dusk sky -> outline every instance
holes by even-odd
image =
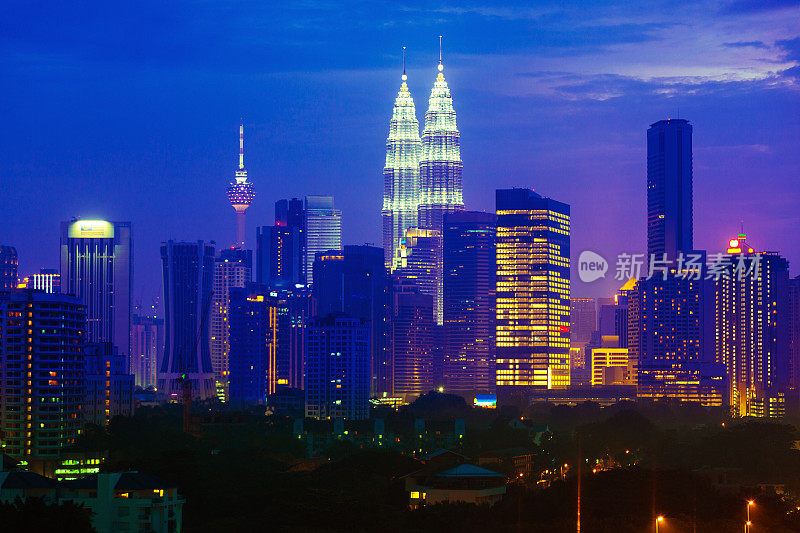
[[[438,35],[444,35],[444,65],[460,128],[466,208],[493,211],[495,188],[528,187],[572,206],[572,262],[588,248],[612,259],[608,279],[586,285],[573,274],[573,296],[609,296],[620,283],[612,279],[616,253],[645,251],[645,135],[649,124],[668,117],[688,118],[694,126],[694,247],[718,253],[743,220],[749,243],[762,250],[777,250],[789,259],[792,277],[800,271],[800,3],[776,0],[625,2],[539,2],[523,8],[512,2],[300,2],[146,1],[130,2],[16,2],[6,5],[0,23],[0,243],[18,247],[21,276],[58,265],[58,223],[76,216],[133,222],[136,300],[146,304],[161,291],[159,243],[167,239],[214,239],[221,248],[234,240],[235,218],[224,192],[237,167],[239,117],[245,123],[245,166],[258,194],[248,213],[248,247],[254,247],[255,226],[272,223],[274,200],[311,194],[332,195],[343,214],[343,242],[379,244],[385,144],[393,102],[400,84],[402,46],[407,46],[408,82],[421,123],[437,71]]]

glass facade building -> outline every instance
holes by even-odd
[[[87,330],[86,307],[79,299],[71,295],[51,294],[30,290],[21,290],[9,293],[0,293],[0,406],[0,425],[4,443],[3,452],[16,458],[45,458],[58,456],[63,448],[75,444],[84,423],[83,403],[86,389],[84,351]]]
[[[567,204],[543,197],[529,189],[505,189],[496,191],[497,232],[496,237],[496,384],[498,396],[518,402],[525,401],[532,390],[566,388],[570,383],[569,340],[570,320],[570,208]]]
[[[130,222],[110,222],[99,220],[75,220],[61,223],[60,254],[61,293],[75,295],[85,304],[88,324],[86,337],[87,343],[110,342],[118,349],[120,354],[129,359],[132,308],[133,258],[132,228]]]
[[[230,400],[234,405],[265,404],[267,396],[277,391],[278,377],[277,355],[278,333],[278,316],[277,301],[271,296],[268,288],[262,284],[249,283],[246,287],[230,289],[230,389]]]
[[[210,311],[210,336],[209,343],[212,367],[214,372],[218,393],[222,401],[226,400],[229,370],[228,359],[230,347],[229,338],[229,292],[231,288],[244,286],[251,281],[252,271],[252,250],[234,249],[222,249],[215,260],[212,303]]]
[[[475,394],[494,392],[495,384],[494,358],[496,267],[495,248],[496,216],[492,213],[464,212],[445,214],[443,230],[443,291],[444,349],[443,384],[447,392],[465,395],[471,403]]]
[[[376,394],[387,359],[387,335],[389,296],[389,282],[383,259],[383,249],[371,246],[347,245],[341,251],[333,250],[317,254],[314,266],[314,275],[315,281],[313,288],[315,315],[324,317],[330,314],[345,314],[351,317],[362,319],[370,327],[370,391]]]
[[[318,419],[336,419],[363,420],[369,417],[369,372],[370,332],[369,325],[360,319],[343,316],[328,315],[328,317],[311,319],[306,329],[306,416]]]
[[[329,196],[306,196],[304,204],[305,256],[304,266],[306,284],[313,284],[313,265],[315,257],[318,252],[325,252],[331,250],[341,250],[342,245],[341,234],[342,215],[340,210],[334,208],[334,198]]]
[[[648,259],[653,253],[660,259],[663,253],[671,260],[675,260],[681,251],[687,252],[693,249],[692,141],[692,126],[687,120],[677,119],[667,119],[652,124],[647,132],[647,229]]]
[[[384,189],[382,213],[383,233],[384,264],[386,268],[391,268],[401,241],[405,236],[408,229],[417,226],[420,191],[420,171],[419,167],[422,148],[414,102],[408,89],[404,72],[401,86],[395,101],[386,144],[386,159],[383,173],[384,181]]]
[[[756,254],[744,241],[744,234],[730,241],[735,246],[722,259],[726,266],[726,274],[716,281],[715,330],[717,362],[723,364],[727,372],[727,401],[733,414],[739,416],[756,415],[754,407],[774,393],[785,391],[790,382],[791,363],[789,357],[790,344],[789,317],[789,278],[788,261],[775,253]]]
[[[209,346],[209,319],[215,259],[215,245],[212,241],[180,242],[170,241],[161,244],[161,254],[163,269],[164,305],[165,313],[165,348],[158,377],[158,389],[161,394],[181,396],[182,386],[179,380],[186,373],[191,384],[193,396],[205,399],[216,396],[216,390]]]

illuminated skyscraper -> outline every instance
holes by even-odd
[[[789,317],[790,366],[791,370],[790,377],[790,385],[796,389],[800,388],[800,276],[797,276],[789,280],[789,309],[788,313]]]
[[[678,272],[665,278],[661,275],[640,279],[629,294],[628,315],[628,341],[629,359],[638,365],[637,396],[641,398],[699,402],[707,406],[721,406],[724,399],[724,368],[714,363],[714,280],[694,279],[692,272]]]
[[[365,245],[347,245],[340,251],[336,250],[318,253],[314,265],[314,278],[313,293],[317,317],[338,313],[363,320],[370,328],[370,358],[371,392],[377,392],[381,374],[387,362],[387,333],[389,298],[389,284],[386,270],[383,263],[383,249]]]
[[[353,420],[362,420],[369,417],[369,373],[370,331],[369,326],[360,319],[343,316],[330,315],[324,318],[312,318],[306,329],[306,416],[319,419],[343,418]]]
[[[419,227],[441,230],[445,213],[463,210],[462,160],[460,154],[459,133],[456,123],[456,117],[450,92],[444,77],[440,46],[439,72],[430,96],[428,109],[425,116],[425,125],[422,137],[422,155],[420,163],[420,182]]]
[[[247,181],[247,172],[244,167],[243,158],[243,122],[240,125],[240,141],[239,168],[235,174],[235,179],[228,187],[226,191],[227,197],[236,213],[236,238],[234,246],[240,249],[245,249],[245,215],[247,210],[252,203],[255,197],[255,189],[253,184]]]
[[[785,391],[790,381],[789,334],[789,277],[787,260],[772,252],[758,254],[745,242],[746,236],[742,234],[730,240],[727,255],[722,258],[726,267],[726,274],[716,281],[716,362],[726,365],[728,404],[734,414],[758,416],[764,401]]]
[[[0,246],[0,290],[10,290],[16,288],[17,284],[18,266],[18,258],[16,248],[9,246]]]
[[[209,343],[212,367],[214,371],[218,392],[221,400],[225,401],[229,369],[229,307],[230,289],[236,287],[244,287],[246,283],[251,282],[252,266],[252,251],[241,249],[223,249],[215,259],[212,305],[210,311],[210,339]]]
[[[110,342],[90,343],[85,346],[85,390],[83,410],[83,416],[84,420],[102,427],[107,426],[112,418],[116,416],[132,416],[134,411],[134,387],[135,379],[134,375],[128,373],[127,361]]]
[[[305,284],[305,248],[304,213],[303,202],[296,198],[289,200],[280,200],[275,203],[275,225],[258,227],[257,232],[256,259],[256,275],[257,281],[274,288],[292,288],[297,284]]]
[[[687,260],[693,255],[701,263],[705,263],[705,251],[693,250],[692,147],[692,127],[688,121],[667,119],[652,124],[647,132],[647,246],[649,255],[655,254],[657,261],[666,256],[674,269],[665,275],[657,270],[652,277],[639,279],[629,295],[628,316],[628,339],[629,359],[638,366],[637,397],[656,399],[667,398],[683,401],[697,401],[708,406],[722,405],[724,391],[724,368],[714,363],[714,281],[703,279],[694,266],[676,264],[682,253]]]
[[[442,287],[439,276],[442,271],[442,236],[440,230],[416,228],[410,228],[400,243],[395,260],[393,272],[398,276],[415,284],[421,293],[432,296],[434,300],[433,316],[436,323],[441,324],[443,320],[443,306]]]
[[[230,290],[230,400],[234,405],[265,404],[266,396],[275,392],[278,381],[277,353],[278,327],[277,299],[270,296],[270,291],[264,284],[249,283],[244,287],[235,287]]]
[[[5,294],[0,301],[0,419],[0,428],[3,434],[3,453],[16,458],[56,457],[63,447],[74,445],[83,426],[83,406],[85,389],[85,372],[84,351],[86,327],[86,308],[79,299],[71,295],[49,294],[31,290],[21,290]]]
[[[393,397],[401,397],[406,401],[412,401],[434,388],[434,353],[436,334],[433,313],[434,301],[431,295],[421,293],[412,281],[395,276],[393,281],[392,302],[392,312],[390,328],[390,366],[387,377],[392,387],[388,390],[379,392],[387,392]]]
[[[420,189],[420,170],[421,142],[419,134],[419,125],[416,115],[414,103],[406,83],[405,56],[404,51],[402,81],[401,86],[395,101],[386,146],[386,159],[384,171],[384,192],[382,209],[384,262],[386,268],[391,268],[397,250],[408,229],[417,226]]]
[[[214,242],[176,242],[171,240],[161,244],[163,276],[165,320],[165,349],[158,377],[158,389],[160,393],[180,396],[183,388],[179,380],[186,373],[191,384],[193,396],[205,399],[215,396],[216,392],[214,376],[209,347],[209,323],[215,252]]]
[[[692,143],[692,126],[687,120],[677,119],[667,119],[652,124],[647,132],[647,201],[648,215],[647,222],[648,258],[655,253],[659,259],[662,254],[667,254],[667,258],[674,261],[680,252],[690,252],[693,247]]]
[[[438,68],[439,72],[430,96],[428,109],[425,116],[425,124],[422,137],[422,154],[420,164],[420,194],[418,214],[418,227],[427,228],[442,231],[444,214],[464,210],[462,176],[462,162],[460,154],[460,138],[456,123],[456,115],[449,89],[443,74],[440,36],[440,57]],[[441,294],[443,283],[443,269],[442,258],[440,253],[436,276],[439,294]],[[441,300],[437,304],[437,324],[443,324]]]
[[[493,392],[495,387],[495,376],[494,361],[496,267],[495,250],[496,217],[493,213],[465,212],[445,214],[443,233],[444,281],[443,286],[444,346],[443,384],[447,392],[466,395],[471,403],[475,394]]]
[[[132,308],[133,254],[132,227],[130,222],[110,222],[99,220],[74,220],[61,223],[61,293],[76,295],[86,306],[88,325],[86,340],[93,343],[110,342],[117,347],[119,354],[129,357]]]
[[[158,363],[163,354],[164,348],[164,319],[153,316],[134,315],[132,320],[131,363],[131,370],[135,377],[135,385],[141,387],[156,387],[157,381]]]
[[[506,189],[496,191],[497,228],[496,245],[496,281],[497,285],[496,322],[496,380],[498,396],[524,402],[526,394],[535,389],[565,388],[570,385],[569,340],[570,318],[570,208],[567,204],[543,197],[529,189]]]
[[[304,223],[305,236],[304,241],[306,254],[304,264],[306,284],[313,284],[313,265],[315,257],[318,252],[326,252],[330,250],[341,250],[341,221],[342,214],[340,210],[334,208],[334,198],[329,196],[305,196]]]

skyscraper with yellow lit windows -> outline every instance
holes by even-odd
[[[556,389],[569,387],[570,369],[569,359],[570,293],[570,205],[540,195],[529,189],[502,189],[496,191],[497,231],[496,236],[496,388],[501,401],[524,402],[529,392],[538,389]]]

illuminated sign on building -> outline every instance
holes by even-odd
[[[487,408],[494,409],[497,405],[497,396],[494,394],[478,394],[474,399],[474,407]]]
[[[79,220],[69,225],[68,238],[114,238],[114,227],[112,223],[100,220]]]

